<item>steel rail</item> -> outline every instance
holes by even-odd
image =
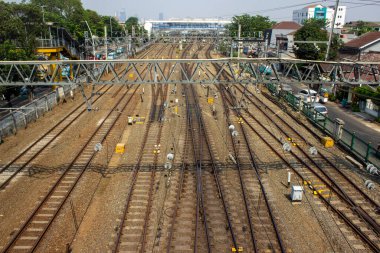
[[[202,148],[203,150],[202,141],[202,136],[199,128],[198,135],[198,140],[199,148],[200,149],[196,150],[197,145],[196,138],[197,138],[194,133],[196,127],[195,123],[193,119],[192,112],[194,112],[194,103],[190,104],[191,95],[189,94],[188,87],[185,87],[185,91],[186,109],[189,116],[189,121],[190,131],[193,149],[193,153],[196,170],[196,206],[195,229],[195,234],[193,250],[194,253],[198,253],[198,232],[199,228],[198,226],[200,218],[200,213],[202,214],[203,222],[206,238],[207,248],[207,252],[211,253],[211,243],[207,221],[207,217],[205,208],[203,200],[204,200],[202,181]],[[187,52],[192,48],[187,46],[183,53],[183,56],[186,57]],[[183,67],[187,72],[191,72],[191,67],[184,65]],[[183,72],[181,77],[185,78],[185,74]],[[196,98],[192,97],[193,101]],[[192,56],[196,58],[196,55]],[[198,123],[198,129],[200,126]]]
[[[362,240],[367,243],[374,252],[380,252],[380,248],[364,233],[360,229],[357,225],[352,222],[344,213],[339,210],[329,202],[329,200],[324,197],[320,192],[316,191],[316,193],[323,202],[325,203],[345,221],[347,225],[351,227]],[[301,178],[303,182],[306,182],[308,186],[313,187],[311,183],[291,164],[267,141],[264,137],[260,135],[256,129],[250,124],[243,115],[242,118],[249,128],[255,132],[260,139],[264,141],[271,150],[289,167]],[[282,145],[282,143],[272,132],[268,130],[262,125],[260,121],[256,120],[252,113],[247,110],[243,110],[253,119],[270,135],[278,142]],[[291,154],[302,164],[308,168],[313,172],[310,166],[303,161],[298,155],[291,151]],[[328,185],[329,185],[324,179],[320,177],[321,181]],[[319,176],[314,172],[317,177]],[[232,101],[231,104],[232,106]]]
[[[53,131],[61,124],[71,116],[85,104],[85,102],[83,102],[71,111],[52,127],[49,130],[36,140],[9,162],[1,168],[0,173],[0,174],[3,173],[12,165],[19,159],[27,153],[31,149]],[[47,143],[34,155],[15,172],[17,173],[20,171],[28,164],[48,146],[54,140],[65,130],[80,116],[87,110],[83,109],[75,118],[68,123],[68,125],[58,132],[56,136],[54,137]],[[5,181],[0,187],[0,189],[3,189],[10,181],[14,176],[12,176],[9,180]],[[106,86],[104,86],[97,90],[97,92],[100,92]],[[107,91],[113,87],[110,87],[112,86],[108,87],[106,91]],[[96,98],[95,103],[100,97],[100,96]]]
[[[268,197],[259,172],[259,167],[256,160],[254,156],[254,153],[249,143],[248,137],[245,128],[241,125],[243,124],[239,124],[242,131],[245,142],[249,151],[249,154],[252,165],[260,185],[260,189],[264,198],[266,205],[268,209],[271,222],[276,234],[277,240],[279,244],[281,252],[286,252],[286,251],[280,232],[278,227],[273,213],[272,208],[270,205]],[[235,114],[239,117],[242,117],[241,113],[237,110],[234,110]],[[234,99],[233,96],[230,91],[226,91],[228,92],[233,102]],[[234,107],[237,106],[236,102],[235,100],[232,104]]]
[[[254,157],[253,152],[249,144],[248,138],[245,131],[244,127],[240,124],[239,124],[242,131],[245,142],[249,152],[250,159],[252,163],[254,170],[260,185],[260,188],[264,197],[265,202],[268,209],[272,224],[276,234],[277,240],[280,246],[281,252],[286,252],[286,250],[280,233],[271,207],[263,184],[258,170],[258,166],[255,158]],[[233,147],[237,163],[237,167],[239,172],[239,178],[243,193],[246,210],[249,221],[251,236],[252,244],[253,242],[254,251],[257,252],[257,248],[256,241],[254,237],[254,230],[252,224],[251,218],[248,210],[249,210],[242,178],[239,158],[237,157],[236,146],[231,134],[230,136],[231,140],[233,144]],[[228,119],[229,115],[228,105],[226,103],[225,88],[219,86],[217,87],[222,95],[222,100],[224,107],[225,112],[226,111],[227,122],[230,126],[231,123]],[[223,71],[222,75],[225,75],[226,79],[228,77],[227,73]],[[217,65],[214,65],[217,71],[221,71],[220,70]],[[207,57],[211,58],[210,50],[208,52]],[[234,111],[236,115],[240,115],[239,111]],[[229,93],[231,97],[232,94]]]
[[[233,229],[231,220],[230,215],[229,215],[227,206],[221,186],[219,181],[218,172],[215,163],[215,159],[211,149],[210,142],[206,132],[204,120],[200,109],[199,104],[194,86],[190,86],[195,102],[196,109],[195,111],[197,115],[197,119],[198,119],[201,130],[203,132],[207,150],[210,155],[212,164],[212,169],[214,177],[214,178],[222,203],[225,214],[230,232],[233,244],[233,245],[237,250],[238,246],[235,234]]]
[[[176,220],[179,207],[179,204],[183,187],[184,179],[184,171],[186,166],[185,159],[186,154],[188,150],[189,140],[189,132],[191,132],[190,123],[190,118],[189,107],[187,107],[186,114],[185,140],[184,145],[182,161],[180,168],[180,172],[179,184],[176,196],[176,200],[173,215],[171,221],[171,225],[169,229],[169,233],[166,253],[170,253],[174,229],[174,224]]]
[[[5,165],[0,169],[0,174],[2,174],[19,159],[32,149],[35,146],[48,135],[52,133],[55,129],[71,116],[85,104],[85,102],[83,102],[75,108],[46,132],[13,159]],[[85,108],[76,116],[62,129],[49,141],[45,144],[32,156],[22,165],[6,180],[0,185],[0,189],[2,189],[9,184],[12,179],[23,169],[41,153],[49,145],[61,134],[79,118],[87,110]],[[108,91],[113,87],[111,86],[106,88],[106,90],[91,103],[94,103],[104,95]],[[114,93],[112,97],[115,97],[119,93],[123,86],[119,86],[121,87]],[[101,87],[95,92],[97,93],[101,92],[106,86]],[[149,54],[149,50],[145,53]]]
[[[229,135],[233,148],[234,153],[236,160],[236,166],[238,173],[241,190],[242,192],[245,209],[245,212],[247,217],[248,223],[250,230],[250,235],[254,253],[255,252],[259,252],[258,251],[257,243],[255,237],[255,232],[253,226],[252,219],[249,210],[247,195],[246,191],[241,172],[241,169],[240,160],[237,154],[238,154],[235,141],[232,136],[233,135]],[[228,126],[232,124],[229,118],[230,116],[229,110],[225,100],[225,94],[222,89],[224,89],[220,86],[216,86],[222,96],[222,99],[224,111],[226,115],[226,122]],[[209,47],[208,51],[206,53],[206,57],[208,58],[212,58],[211,53],[212,47]],[[214,66],[218,72],[220,69],[215,66],[214,64]]]
[[[123,96],[122,95],[115,105],[112,110],[111,109],[105,118],[86,142],[78,153],[59,178],[55,184],[51,188],[48,193],[34,210],[27,220],[23,224],[21,228],[2,250],[2,252],[8,252],[18,240],[40,210],[45,203],[49,199],[65,177],[75,164],[94,137],[99,131],[102,127],[106,121],[111,115],[120,103],[125,97],[129,89],[127,89]],[[88,161],[82,169],[79,175],[64,197],[64,198],[54,213],[54,214],[47,224],[43,229],[42,234],[39,235],[37,240],[35,240],[31,249],[29,252],[34,252],[36,248],[39,244],[47,231],[70,195],[88,167],[96,153],[95,150],[92,155]],[[103,137],[101,141],[102,143],[108,135],[115,124],[121,115],[122,114],[118,113],[114,121]],[[122,112],[124,110],[139,87],[138,86],[122,108]]]
[[[318,169],[331,183],[330,185],[326,180],[322,181],[331,189],[343,200],[356,212],[359,217],[360,217],[370,225],[377,234],[380,234],[380,227],[376,220],[371,217],[368,213],[355,203],[355,202],[329,174],[324,170],[321,167],[311,156],[311,155],[298,145],[296,146]],[[345,175],[328,159],[319,152],[318,152],[321,157],[326,161],[341,175],[362,195],[364,196],[366,200],[373,200],[366,194]],[[309,142],[292,127],[280,117],[269,107],[268,107],[274,114],[298,136],[302,138],[307,144],[311,146],[310,142]],[[270,118],[270,116],[248,96],[246,96],[258,110],[260,110],[266,117]],[[274,121],[271,122],[276,125],[276,127],[285,135],[289,136],[285,131],[279,124]],[[316,176],[322,180],[321,176],[316,173],[315,171],[310,168]],[[241,92],[244,92],[238,87],[236,88]],[[253,95],[250,91],[249,93]]]
[[[48,193],[34,210],[26,222],[23,223],[22,227],[5,247],[1,252],[8,252],[15,243],[22,233],[31,222],[38,212],[42,207],[49,199],[65,177],[74,165],[88,145],[96,135],[120,103],[126,96],[130,88],[128,88],[120,98],[102,121],[101,123],[83,146],[69,165],[51,188]],[[96,152],[94,151],[89,159],[67,192],[62,201],[56,209],[52,217],[47,224],[43,229],[42,233],[34,243],[30,252],[34,252],[34,251],[39,244],[45,234],[60,211],[73,190],[84,174],[87,168],[90,164],[92,160],[95,156]],[[120,117],[122,113],[118,113],[115,118],[111,125],[101,139],[102,144],[111,131]],[[139,84],[127,100],[121,111],[125,110],[125,109],[140,86]]]
[[[113,248],[112,252],[118,252],[119,250],[122,233],[125,223],[125,218],[127,215],[129,208],[133,192],[137,179],[137,177],[140,167],[143,156],[143,151],[147,142],[148,137],[150,128],[153,122],[152,120],[148,120],[146,130],[143,137],[143,141],[140,150],[137,162],[132,175],[131,185],[129,190],[123,212],[119,230],[116,237],[114,250]],[[142,244],[140,251],[141,253],[145,246],[145,242],[144,235],[146,230],[147,222],[147,217],[149,206],[151,201],[151,197],[153,190],[154,179],[155,173],[155,168],[151,176],[151,181],[150,188],[148,194],[148,205],[147,210],[145,215],[145,219],[143,231],[142,236],[142,241],[140,240]],[[152,92],[153,97],[151,105],[151,112],[155,106],[154,106],[158,99],[158,93]],[[162,123],[160,123],[159,137],[161,136],[160,133],[162,129]],[[155,55],[159,55],[164,49],[162,49]],[[155,160],[158,158],[156,156]]]
[[[366,193],[356,184],[346,175],[329,159],[322,153],[318,152],[319,155],[333,167],[335,168],[337,172],[345,178],[350,184],[352,186],[358,191],[376,208],[380,208],[379,204],[375,201]],[[290,113],[286,110],[283,110],[294,120],[295,120],[307,130],[313,136],[317,139],[319,140],[313,131],[307,126],[296,118]],[[301,135],[289,124],[276,114],[275,114],[278,118],[284,122],[288,127],[292,129],[292,131],[302,138],[302,140],[310,146],[312,146],[312,144],[302,135]],[[253,95],[252,91],[247,90],[249,93]],[[266,97],[267,93],[262,93],[266,98],[267,96]],[[274,112],[269,106],[268,108],[273,112]],[[250,99],[250,98],[246,96],[246,97]]]

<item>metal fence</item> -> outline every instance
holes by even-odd
[[[50,110],[55,106],[63,99],[70,96],[71,91],[75,92],[76,85],[70,86],[65,86],[45,95],[19,108],[15,108],[12,112],[0,118],[0,137],[1,139],[12,134],[16,134],[18,130],[26,128],[29,123],[34,122],[40,117]]]
[[[277,85],[272,84],[268,84],[267,87],[270,92],[275,95],[283,98],[294,110],[302,112],[305,116],[317,126],[322,129],[325,133],[333,137],[340,144],[344,146],[367,163],[371,163],[379,168],[380,166],[380,151],[379,151],[369,143],[356,136],[355,133],[348,130],[343,127],[338,137],[336,131],[337,124],[335,120],[327,117],[319,112],[314,111],[312,107],[311,108],[309,104],[303,103],[303,101],[289,92],[282,92],[278,89]]]

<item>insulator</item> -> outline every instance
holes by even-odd
[[[371,174],[375,175],[379,174],[379,172],[377,168],[372,164],[368,164],[367,167],[367,171]]]
[[[229,125],[229,129],[231,132],[235,130],[235,126],[233,125]]]
[[[283,150],[287,152],[290,152],[291,150],[291,145],[288,143],[284,143],[283,146]]]
[[[169,153],[167,156],[167,158],[170,162],[171,161],[174,159],[174,154],[173,153]]]
[[[315,147],[311,147],[309,150],[310,154],[313,155],[317,155],[318,153],[317,149]]]
[[[231,134],[233,137],[237,137],[238,136],[238,132],[236,130],[231,133]]]
[[[172,164],[170,162],[166,162],[164,166],[165,169],[171,169],[172,168]]]
[[[370,180],[366,180],[365,183],[366,188],[370,190],[373,190],[375,188],[375,184]]]

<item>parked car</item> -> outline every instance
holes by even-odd
[[[315,102],[315,101],[319,102],[319,96],[317,97],[318,94],[317,91],[310,89],[304,89],[300,91],[299,92],[298,94],[302,96],[304,101],[305,102],[309,103],[311,102]],[[316,100],[317,98],[318,100],[318,101]]]
[[[114,52],[112,52],[108,54],[108,59],[111,60],[115,59],[116,57],[116,53]]]
[[[326,106],[323,105],[319,103],[315,103],[311,105],[313,106],[312,107],[313,115],[315,112],[315,119],[318,120],[325,120],[328,114],[328,110],[327,110]]]

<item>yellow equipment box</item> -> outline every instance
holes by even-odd
[[[330,137],[323,137],[321,141],[323,145],[327,148],[329,148],[334,146],[334,140]]]
[[[124,154],[125,150],[125,144],[123,143],[118,143],[116,146],[115,152],[118,154]]]

